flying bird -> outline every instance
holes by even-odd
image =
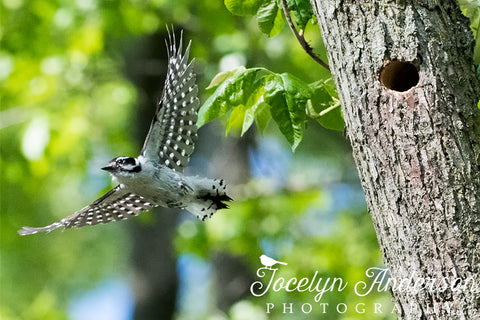
[[[185,209],[204,221],[220,209],[228,208],[227,202],[232,200],[226,193],[226,185],[223,179],[213,179],[182,175],[183,168],[188,164],[190,156],[194,150],[194,144],[197,137],[197,115],[200,103],[197,94],[198,90],[194,70],[194,59],[188,62],[191,40],[182,54],[182,31],[177,49],[175,36],[169,33],[166,43],[168,55],[168,65],[166,78],[162,94],[140,155],[134,158],[122,156],[114,158],[102,169],[110,173],[114,181],[118,182],[117,186],[89,205],[71,215],[44,227],[24,227],[17,232],[21,235],[26,235],[51,231],[61,227],[65,229],[128,219],[157,206]]]
[[[260,256],[260,260],[262,264],[263,265],[264,265],[266,269],[272,269],[270,268],[276,264],[288,265],[286,264],[288,263],[278,261],[263,254],[263,255]]]

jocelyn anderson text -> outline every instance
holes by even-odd
[[[480,293],[480,283],[474,279],[450,279],[442,278],[440,279],[416,277],[415,273],[404,279],[397,279],[388,277],[388,269],[372,267],[366,270],[365,275],[372,280],[370,283],[363,281],[359,281],[352,286],[354,293],[359,297],[363,297],[370,294],[374,291],[379,292],[386,292],[390,289],[395,292],[407,292],[411,294],[417,294],[421,291],[434,292],[455,291],[470,291],[474,293]],[[259,268],[257,271],[257,277],[269,280],[266,285],[260,281],[255,281],[250,288],[250,292],[257,297],[263,296],[271,290],[275,292],[283,291],[305,293],[303,292],[316,293],[313,300],[318,303],[326,293],[333,292],[343,292],[347,287],[349,282],[337,277],[320,277],[317,270],[310,279],[306,277],[299,279],[295,277],[288,279],[276,276],[278,269],[274,268]]]

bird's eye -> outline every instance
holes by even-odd
[[[124,160],[124,164],[132,165],[132,166],[136,165],[136,162],[134,158],[124,158],[126,159],[122,159]]]
[[[119,159],[118,158],[117,163],[122,165],[123,163],[124,165],[125,161],[124,159]]]

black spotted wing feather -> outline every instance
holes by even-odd
[[[119,185],[103,196],[84,208],[65,218],[60,221],[44,227],[23,227],[23,229],[19,230],[19,234],[24,235],[32,234],[45,231],[49,232],[60,227],[64,227],[66,229],[74,227],[82,227],[88,225],[93,225],[128,219],[130,217],[137,216],[142,212],[150,210],[155,206],[145,198],[135,194]]]
[[[189,57],[190,43],[188,45],[184,53],[182,55],[182,37],[180,37],[180,43],[178,49],[176,47],[175,39],[170,35],[167,43],[168,55],[168,70],[161,98],[157,106],[157,110],[153,120],[141,153],[145,157],[149,159],[163,164],[177,171],[181,172],[188,163],[191,155],[194,149],[194,145],[197,135],[197,128],[196,124],[198,116],[199,100],[197,97],[198,90],[196,82],[196,76],[194,72],[194,60],[188,62]]]
[[[142,212],[147,211],[155,206],[143,197],[133,193],[119,185],[97,200],[90,205],[84,208],[72,215],[66,218],[65,224],[65,228],[80,227],[87,225],[93,225],[101,223],[107,223],[113,221],[118,221],[127,219],[130,217],[139,215]]]

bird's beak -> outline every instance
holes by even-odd
[[[107,171],[114,171],[115,169],[115,165],[113,163],[109,163],[108,165],[100,169]]]

